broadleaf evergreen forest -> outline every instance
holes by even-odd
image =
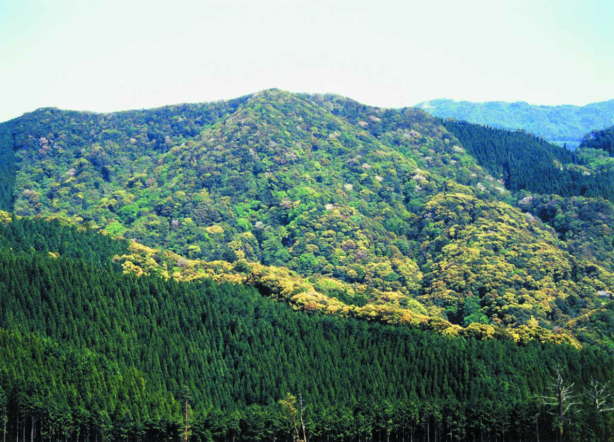
[[[334,95],[308,95],[269,90],[228,101],[106,114],[41,109],[0,125],[0,437],[5,441],[216,441],[609,441],[614,431],[614,335],[614,227],[611,129],[589,132],[574,152],[527,133],[435,118],[418,109],[379,109]]]

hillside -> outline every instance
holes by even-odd
[[[536,430],[543,440],[553,440],[561,427],[567,440],[606,439],[613,422],[589,401],[575,404],[560,423],[549,414],[556,409],[540,398],[552,394],[558,373],[580,395],[612,378],[612,354],[589,345],[580,351],[568,346],[528,342],[521,346],[509,341],[450,338],[433,333],[328,316],[294,312],[286,305],[264,298],[253,288],[203,281],[181,283],[152,276],[125,275],[110,257],[128,251],[129,244],[90,231],[43,220],[15,219],[3,213],[0,228],[0,419],[8,440],[24,440],[23,433],[32,440],[176,440],[184,435],[186,403],[190,441],[290,440],[294,431],[299,397],[306,403],[303,415],[310,441],[328,441],[342,433],[346,439],[394,440],[409,437],[414,440],[480,439],[516,440],[532,438]],[[583,324],[598,316],[577,318]]]
[[[438,99],[420,103],[416,106],[438,117],[467,121],[473,123],[507,129],[520,129],[543,138],[551,142],[561,145],[565,144],[569,147],[574,148],[578,146],[585,134],[593,130],[603,129],[614,124],[614,100],[588,104],[584,106],[563,105],[557,106],[532,105],[524,102],[486,102],[480,103],[442,99]]]
[[[516,191],[467,143],[468,149],[436,119],[417,109],[376,109],[341,97],[302,95],[270,90],[231,101],[108,114],[96,114],[44,109],[0,125],[5,188],[3,206],[19,215],[39,215],[58,218],[142,243],[121,256],[122,266],[128,271],[192,280],[204,277],[252,284],[267,295],[279,297],[302,309],[421,326],[454,335],[467,333],[488,336],[507,330],[515,340],[527,339],[523,327],[533,320],[542,331],[528,335],[555,342],[578,343],[568,321],[602,307],[613,287],[611,262],[590,262],[596,256],[609,257],[608,253],[572,255],[582,247],[570,247],[553,229],[511,205],[516,199],[504,186]],[[607,244],[607,238],[590,238],[596,244]]]
[[[576,257],[582,257],[598,262],[610,271],[614,270],[614,205],[614,159],[607,155],[609,130],[593,133],[587,136],[580,148],[573,152],[521,131],[509,131],[458,121],[445,120],[443,125],[459,139],[468,152],[474,156],[479,164],[504,183],[507,189],[515,192],[515,203],[519,208],[532,214],[555,229],[559,237]]]
[[[457,137],[467,151],[475,157],[478,163],[495,177],[502,180],[507,189],[513,191],[525,190],[541,194],[555,194],[563,196],[576,196],[599,197],[614,201],[614,159],[608,158],[604,152],[593,150],[584,144],[573,152],[521,131],[512,131],[488,127],[461,121],[443,120],[442,124]]]
[[[598,131],[593,131],[584,137],[580,146],[584,148],[600,149],[608,152],[610,156],[614,156],[614,126]]]

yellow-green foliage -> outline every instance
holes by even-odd
[[[522,343],[535,339],[545,342],[558,342],[579,346],[578,341],[567,331],[561,329],[554,333],[540,327],[533,318],[525,325],[514,328],[504,328],[500,326],[473,323],[465,327],[453,324],[443,318],[437,308],[430,310],[416,299],[411,298],[399,292],[389,292],[373,290],[370,299],[375,299],[359,306],[342,300],[360,297],[363,290],[370,290],[366,285],[349,283],[329,277],[314,277],[307,279],[285,267],[267,266],[242,259],[236,262],[190,260],[173,253],[148,247],[133,241],[129,247],[131,254],[118,256],[114,259],[121,264],[125,272],[139,275],[156,274],[165,278],[173,278],[183,281],[192,281],[206,278],[221,282],[252,285],[258,288],[264,295],[289,303],[297,309],[356,318],[393,324],[414,326],[452,336],[463,336],[481,339],[502,338]]]
[[[43,110],[10,124],[16,149],[15,214],[51,216],[99,229],[110,235],[136,240],[130,252],[118,258],[126,271],[188,280],[206,277],[257,286],[263,293],[289,302],[298,308],[426,327],[451,335],[504,336],[502,329],[520,330],[517,340],[523,340],[524,327],[533,316],[541,329],[554,329],[606,302],[597,293],[612,289],[611,267],[593,264],[594,258],[611,256],[607,236],[593,242],[596,251],[575,252],[588,242],[573,243],[574,257],[553,230],[536,218],[501,201],[512,201],[502,182],[489,175],[439,121],[413,109],[386,110],[367,106],[339,97],[301,95],[272,90],[227,102],[105,115]],[[600,219],[590,236],[608,235],[607,218]],[[555,341],[567,332],[543,332],[541,336]],[[559,231],[578,232],[577,222],[568,222]],[[542,205],[534,211],[541,217]]]
[[[571,296],[597,301],[595,293],[613,285],[612,274],[597,265],[578,260],[564,250],[553,232],[533,218],[504,203],[482,201],[471,195],[455,193],[435,195],[427,204],[423,217],[423,228],[421,248],[425,257],[425,293],[419,298],[425,303],[438,305],[455,314],[463,300],[474,296],[478,298],[483,311],[494,324],[517,326],[525,323],[532,315],[543,320],[564,314],[557,303]]]
[[[10,223],[12,220],[12,215],[9,213],[5,211],[0,211],[0,223]]]

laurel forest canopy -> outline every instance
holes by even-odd
[[[341,97],[298,94],[269,90],[230,101],[165,107],[151,110],[101,114],[42,109],[0,125],[3,182],[2,207],[17,214],[55,217],[138,242],[120,258],[127,270],[190,279],[207,277],[251,284],[302,309],[417,325],[455,335],[466,333],[511,335],[517,342],[536,334],[525,329],[537,323],[541,340],[577,344],[601,338],[572,327],[575,318],[600,312],[608,302],[612,289],[612,159],[599,157],[597,148],[580,148],[575,154],[528,135],[459,123],[442,122],[417,109],[377,109]]]
[[[611,392],[614,315],[613,163],[607,130],[590,134],[574,153],[527,134],[438,119],[416,109],[380,109],[337,96],[296,94],[269,90],[228,101],[105,114],[41,109],[0,125],[0,429],[11,440],[231,440],[468,440],[606,440],[612,432]]]

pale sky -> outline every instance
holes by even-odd
[[[442,97],[475,101],[526,101],[536,104],[582,104],[614,98],[614,1],[610,0],[323,0],[0,0],[0,122],[44,106],[82,110],[109,111],[232,98],[272,87],[299,92],[336,93],[373,105],[388,107],[408,106],[426,100]]]

